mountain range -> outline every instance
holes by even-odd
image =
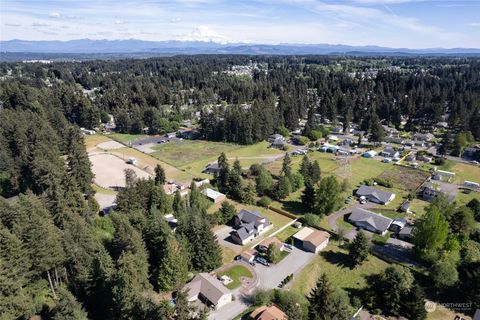
[[[64,41],[55,40],[49,41],[34,41],[13,39],[15,40],[0,41],[0,53],[5,61],[5,56],[25,56],[25,53],[34,54],[41,54],[45,57],[51,56],[56,57],[75,55],[98,55],[141,56],[169,55],[184,54],[234,54],[257,55],[365,55],[464,55],[480,56],[480,48],[452,48],[448,49],[442,48],[413,49],[405,48],[392,48],[377,46],[355,46],[336,44],[263,44],[239,43],[227,43],[192,41],[179,41],[175,40],[163,41],[149,41],[133,39],[125,40],[101,40],[83,39]]]

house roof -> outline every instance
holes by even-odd
[[[314,230],[308,227],[304,227],[304,228],[297,232],[293,237],[298,240],[302,241],[308,237]]]
[[[405,211],[409,209],[410,207],[410,202],[408,201],[404,201],[401,206],[401,210],[404,210]]]
[[[395,154],[398,152],[391,147],[388,147],[382,150],[384,151],[381,152],[391,154]]]
[[[229,294],[230,292],[221,282],[209,274],[207,273],[198,273],[193,280],[183,288],[188,289],[188,294],[189,300],[194,297],[200,294],[209,300],[212,304],[216,305],[221,298],[226,294]]]
[[[398,218],[394,220],[391,224],[392,225],[396,225],[401,228],[405,227],[405,226],[407,222],[405,219],[401,218]]]
[[[379,190],[369,186],[365,185],[361,185],[359,189],[357,190],[356,195],[359,196],[368,196],[373,197],[384,203],[385,203],[391,200],[393,193],[387,192],[388,191]]]
[[[241,222],[246,223],[252,223],[265,218],[257,211],[251,211],[243,209],[237,214],[237,216]]]
[[[219,192],[209,188],[207,188],[203,190],[202,193],[203,194],[209,198],[214,199],[221,196],[225,196],[225,195]]]
[[[399,232],[399,235],[411,235],[413,231],[413,226],[411,225],[406,225],[406,226],[402,228]]]
[[[369,224],[374,228],[382,232],[386,231],[392,222],[392,219],[383,216],[367,210],[360,208],[355,208],[350,215],[348,219],[354,222],[365,222]]]
[[[257,255],[257,252],[255,250],[251,249],[248,249],[241,253],[241,257],[246,260],[248,261],[250,260]]]
[[[249,227],[248,229],[245,225],[240,228],[232,232],[235,233],[242,241],[249,238],[251,235],[251,230],[254,230],[252,229],[251,228],[249,232]]]
[[[271,246],[269,245],[272,244],[273,244],[279,248],[281,248],[283,246],[283,242],[278,239],[279,238],[273,237],[269,237],[265,239],[260,243],[263,245],[267,247]]]
[[[324,243],[324,242],[330,238],[330,234],[329,233],[324,231],[315,230],[307,236],[304,240],[304,242],[308,242],[317,247]]]
[[[250,317],[256,320],[287,320],[287,317],[285,313],[275,305],[271,305],[273,306],[262,306],[254,310],[250,315]]]

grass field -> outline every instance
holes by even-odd
[[[333,159],[334,155],[330,153],[316,152],[311,152],[307,154],[311,161],[317,160],[320,166],[322,175],[333,174],[338,167],[338,163]],[[269,163],[265,165],[266,169],[270,171],[273,174],[279,174],[282,166],[283,158],[277,160]],[[293,171],[297,171],[299,169],[303,156],[292,156],[292,167]]]
[[[84,137],[86,148],[87,152],[88,152],[94,149],[99,144],[103,142],[106,142],[111,140],[106,136],[96,134],[98,135],[88,135]]]
[[[293,235],[299,231],[299,229],[295,228],[295,227],[291,225],[289,226],[275,235],[275,237],[282,241],[283,242],[287,241],[287,239],[291,238]]]
[[[466,180],[480,183],[480,166],[476,166],[464,163],[456,163],[451,169],[451,171],[456,173],[456,175],[455,182],[461,184]]]
[[[322,273],[326,273],[333,286],[341,288],[345,290],[351,295],[356,295],[358,290],[364,288],[366,284],[366,276],[382,272],[389,264],[370,254],[367,261],[357,268],[351,269],[348,255],[348,251],[340,247],[337,241],[331,241],[325,250],[315,257],[313,261],[304,268],[294,279],[291,290],[302,294],[308,294],[315,285],[316,281]]]
[[[127,144],[140,139],[147,137],[147,135],[141,134],[127,134],[117,133],[113,133],[109,135],[112,139],[120,142],[124,144]]]
[[[357,187],[360,183],[366,179],[376,177],[380,175],[385,171],[391,169],[393,165],[392,163],[383,163],[375,159],[369,159],[361,157],[359,158],[352,159],[350,166],[350,170],[351,174],[348,179],[350,184],[353,188]],[[335,171],[337,175],[342,176],[342,168],[340,168]]]
[[[253,276],[249,269],[243,266],[239,265],[235,265],[230,268],[218,274],[220,276],[226,275],[232,279],[233,281],[228,285],[226,287],[232,290],[237,288],[241,285],[240,278],[242,277],[249,278],[253,278]]]

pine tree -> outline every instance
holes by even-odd
[[[306,179],[308,180],[305,180],[305,187],[302,193],[301,199],[302,201],[302,205],[309,211],[311,211],[314,205],[315,201],[315,189],[310,179]]]
[[[307,299],[310,304],[308,310],[308,320],[335,320],[350,319],[350,317],[346,300],[332,288],[326,275],[323,273],[317,281],[316,286],[312,291]]]
[[[271,174],[266,169],[262,168],[262,169],[258,175],[255,179],[256,186],[256,190],[258,194],[263,195],[268,194],[271,190],[273,186],[273,180]]]
[[[254,185],[252,183],[248,183],[246,187],[244,189],[242,193],[242,203],[251,205],[255,204],[255,200],[256,194]]]
[[[305,180],[309,178],[310,176],[310,170],[311,162],[307,155],[304,155],[302,159],[302,160],[299,171],[302,176],[303,176]]]
[[[189,294],[185,291],[182,290],[177,292],[176,297],[175,310],[175,314],[174,319],[177,320],[190,320],[190,314],[196,311],[194,307],[190,304],[187,298]]]
[[[57,304],[53,310],[53,320],[88,320],[87,313],[83,309],[81,304],[77,301],[70,291],[69,292],[66,288],[60,287],[58,291],[59,300]]]
[[[189,262],[189,255],[182,242],[177,240],[173,237],[168,237],[166,241],[166,248],[163,250],[165,254],[158,267],[157,275],[158,273],[157,281],[159,289],[163,291],[169,291],[178,288],[188,280]]]
[[[369,250],[369,245],[368,240],[364,232],[360,230],[352,242],[349,247],[349,252],[352,262],[355,267],[361,264],[368,258]]]
[[[291,174],[292,174],[291,163],[291,159],[288,153],[286,153],[283,159],[282,165],[281,174],[289,178],[290,178]]]
[[[229,183],[228,185],[230,174],[230,169],[229,165],[228,160],[224,152],[222,152],[217,161],[220,170],[217,177],[216,178],[218,181],[218,187],[221,192],[226,193],[228,192],[229,188]]]
[[[421,287],[416,283],[410,290],[410,291],[403,300],[401,314],[408,319],[414,319],[423,320],[427,318],[427,313],[425,307],[425,295]]]
[[[91,164],[86,151],[83,137],[78,130],[73,127],[69,129],[67,137],[67,156],[68,172],[74,179],[82,192],[88,195],[92,194],[93,192],[91,185],[94,176],[91,170]]]
[[[280,176],[276,184],[275,183],[274,191],[275,197],[279,200],[281,200],[285,198],[291,193],[292,189],[291,185],[290,180],[287,176],[283,175],[281,176]]]
[[[311,165],[310,168],[310,177],[313,183],[315,184],[319,182],[321,177],[321,171],[319,163],[316,159]]]
[[[313,209],[313,213],[322,216],[327,215],[334,211],[339,207],[341,199],[340,198],[341,191],[341,187],[337,180],[335,176],[329,176],[322,179],[318,187],[315,192],[315,199]]]
[[[157,164],[154,171],[155,171],[155,184],[158,185],[164,185],[166,182],[166,178],[165,171],[161,165],[159,164]]]

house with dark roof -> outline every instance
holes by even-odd
[[[381,156],[390,158],[394,158],[399,156],[399,152],[394,149],[391,147],[387,147],[381,151],[380,154]]]
[[[268,230],[273,226],[269,220],[261,215],[258,211],[251,211],[243,209],[235,216],[234,223],[234,227],[236,230],[232,231],[231,234],[232,240],[237,243],[243,245],[251,241],[256,237],[262,234]]]
[[[413,233],[414,229],[413,225],[408,224],[400,230],[397,234],[397,238],[401,240],[408,241],[412,241],[413,239]]]
[[[427,142],[432,140],[436,137],[431,133],[417,133],[413,135],[413,139],[415,140]]]
[[[283,149],[286,145],[286,142],[282,135],[282,137],[280,138],[278,138],[272,141],[270,147],[279,149]]]
[[[386,234],[387,231],[393,221],[393,220],[389,218],[373,212],[360,208],[355,208],[349,216],[348,219],[351,223],[360,228],[367,230],[371,232],[378,233],[382,235]]]
[[[377,189],[370,186],[365,185],[361,185],[359,189],[356,192],[357,197],[365,197],[368,201],[372,202],[386,205],[387,204],[395,198],[395,194],[393,193]]]
[[[203,170],[202,173],[211,174],[219,173],[220,172],[220,168],[217,162],[213,163],[211,163],[206,166]]]
[[[434,199],[436,197],[442,194],[446,196],[449,202],[453,201],[455,197],[455,193],[449,192],[443,188],[442,189],[442,184],[440,183],[431,182],[427,181],[420,188],[420,195],[423,200],[430,201]]]
[[[405,219],[401,218],[394,219],[390,226],[390,230],[394,232],[398,232],[406,226],[407,222]]]
[[[199,300],[204,303],[208,306],[217,309],[227,304],[232,301],[232,294],[219,280],[207,273],[198,273],[194,279],[185,285],[183,289],[187,291],[187,297],[189,302],[193,302]]]

